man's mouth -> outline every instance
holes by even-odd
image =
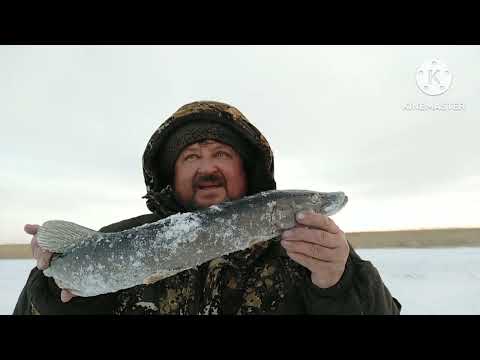
[[[225,182],[223,177],[219,174],[212,174],[200,176],[194,180],[193,185],[194,191],[203,191],[207,192],[214,191],[225,188]]]
[[[207,190],[219,188],[223,187],[223,185],[221,184],[198,184],[197,187],[197,189],[202,190]]]

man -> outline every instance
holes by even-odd
[[[248,249],[223,256],[150,285],[141,285],[114,293],[85,298],[74,296],[51,278],[46,278],[40,269],[47,268],[51,255],[38,247],[35,235],[39,225],[26,225],[25,231],[33,235],[32,248],[39,267],[33,269],[17,303],[14,314],[79,314],[96,313],[119,314],[295,314],[399,314],[401,306],[390,294],[374,266],[360,258],[349,244],[340,228],[329,217],[309,212],[297,215],[297,227],[283,233],[281,242],[269,241],[255,245]],[[179,212],[192,211],[228,200],[233,200],[262,191],[275,189],[273,154],[266,139],[237,109],[227,104],[205,101],[188,104],[176,111],[152,136],[143,155],[143,166],[147,192],[147,206],[152,213],[125,220],[99,229],[104,232],[115,232],[152,222]]]

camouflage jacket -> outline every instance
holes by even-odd
[[[60,301],[60,290],[51,278],[46,277],[36,268],[32,270],[15,308],[14,314],[236,314],[399,314],[401,306],[390,294],[376,269],[370,262],[362,260],[351,246],[345,272],[337,285],[327,289],[318,288],[311,281],[309,271],[289,258],[277,241],[270,241],[207,262],[194,269],[190,269],[149,285],[140,285],[114,293],[85,298],[78,297],[65,304]],[[147,206],[152,213],[125,220],[99,229],[104,232],[116,232],[158,220],[175,213],[185,211],[175,198],[173,191],[160,170],[156,158],[169,134],[183,123],[202,119],[225,123],[250,142],[255,155],[248,168],[248,194],[275,189],[273,154],[266,139],[236,108],[218,102],[196,102],[184,106],[163,123],[148,142],[143,158],[143,169],[147,191]]]

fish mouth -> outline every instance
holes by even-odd
[[[328,199],[329,199],[331,203],[334,203],[338,205],[343,205],[348,201],[348,197],[346,196],[344,192],[338,191],[340,192],[332,192],[332,193],[328,195]]]
[[[339,211],[346,205],[348,201],[348,197],[346,196],[344,192],[336,192],[328,194],[327,199],[327,205],[323,207],[322,211],[328,216],[333,215]]]
[[[338,212],[344,208],[348,201],[348,196],[341,192],[341,196],[343,197],[341,202],[337,205],[337,209],[333,211]]]

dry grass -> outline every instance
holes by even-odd
[[[475,246],[480,246],[480,228],[460,228],[458,229],[438,229],[416,230],[389,231],[367,232],[357,232],[347,233],[347,238],[354,248],[391,248],[395,247],[404,248],[421,248],[444,247]],[[32,258],[31,252],[29,244],[7,244],[5,245],[0,245],[0,259],[25,259]]]
[[[25,259],[32,258],[32,254],[30,244],[0,244],[0,259]]]
[[[471,246],[480,246],[480,228],[458,228],[456,229],[436,229],[414,230],[390,231],[366,232],[348,233],[347,236],[354,248],[387,248],[391,247],[412,248],[452,247]]]

